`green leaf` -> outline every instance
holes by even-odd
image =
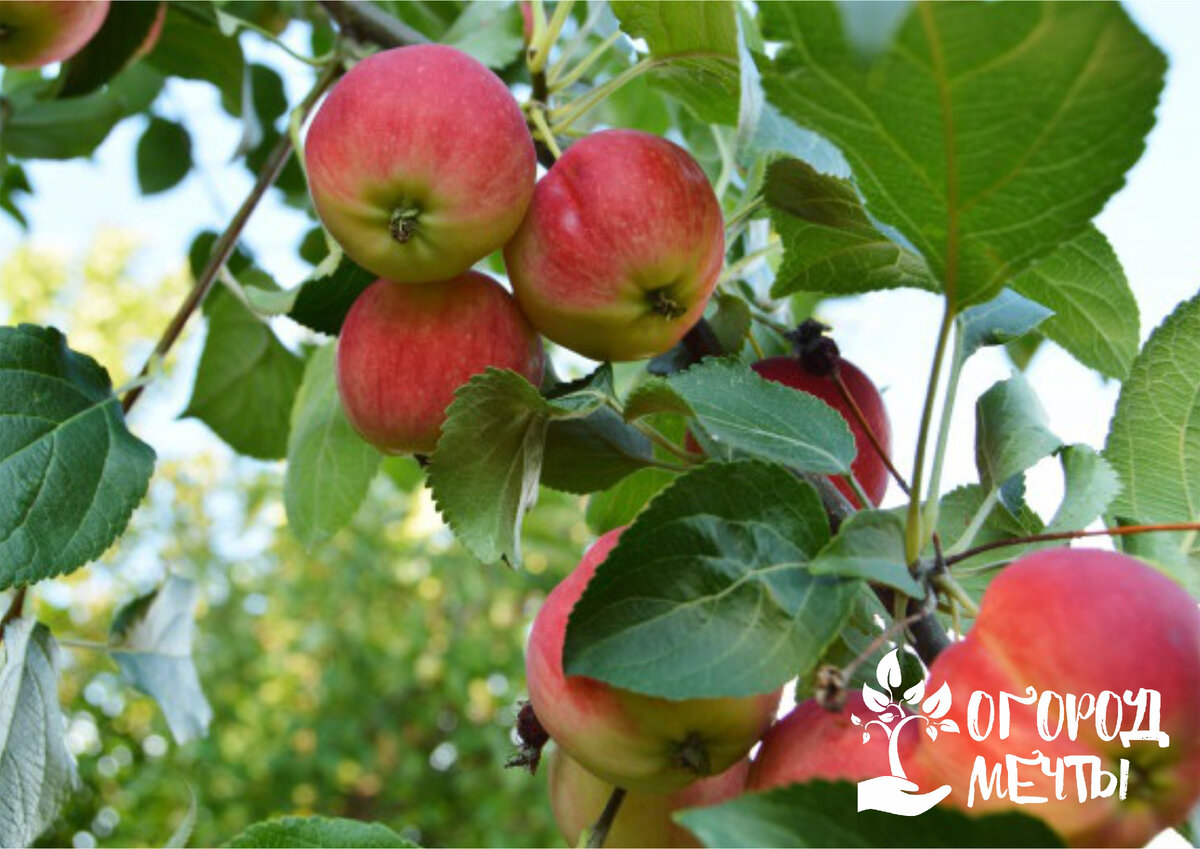
[[[149,124],[139,140],[136,152],[137,176],[141,193],[146,195],[158,193],[174,187],[185,178],[192,165],[191,140],[187,131],[182,125],[156,117],[151,117]]]
[[[381,824],[346,819],[319,817],[285,817],[252,825],[225,845],[237,849],[284,849],[288,847],[306,847],[310,849],[335,849],[339,847],[359,849],[408,849],[416,845]]]
[[[480,560],[490,563],[503,559],[515,565],[520,562],[519,528],[524,514],[535,501],[551,411],[549,404],[526,379],[513,372],[489,369],[457,390],[429,467],[429,480],[436,505],[460,542]]]
[[[858,582],[813,576],[805,566],[830,537],[826,517],[816,492],[783,467],[753,461],[708,463],[685,475],[659,494],[622,536],[616,548],[596,573],[569,619],[563,660],[568,674],[588,675],[625,689],[673,699],[734,696],[768,692],[813,667],[836,636],[850,610]]]
[[[1138,349],[1140,328],[1138,306],[1119,261],[1103,234],[1091,226],[1011,281],[1014,290],[1052,309],[1054,314],[1040,329],[1045,335],[1060,345],[1082,363],[1106,376],[1125,379]]]
[[[79,783],[75,763],[66,746],[62,710],[58,704],[59,669],[59,649],[49,630],[35,620],[18,618],[4,626],[0,648],[0,787],[5,788],[0,806],[0,846],[32,846],[36,838],[55,821],[62,806]]]
[[[1016,274],[1081,232],[1123,182],[1125,173],[1140,156],[1163,82],[1165,59],[1116,3],[938,3],[915,6],[898,28],[890,46],[874,58],[862,56],[847,37],[838,7],[826,3],[770,3],[762,5],[765,38],[784,45],[762,76],[767,97],[786,117],[825,136],[845,154],[872,218],[899,230],[915,247],[943,287],[953,287],[959,307],[990,299]]]
[[[1072,445],[1061,449],[1060,454],[1064,475],[1064,498],[1057,511],[1046,527],[1045,532],[1052,533],[1082,529],[1102,514],[1117,495],[1122,487],[1115,471],[1102,455],[1086,445]]]
[[[474,1],[466,6],[449,29],[439,41],[463,51],[488,67],[498,70],[503,69],[521,56],[524,43],[522,16],[517,4]]]
[[[197,589],[191,581],[170,575],[159,589],[130,603],[115,615],[109,645],[109,652],[127,681],[137,689],[153,698],[160,705],[174,739],[181,744],[206,736],[213,713],[203,693],[192,656],[192,650]]]
[[[292,412],[287,454],[288,461],[284,487],[284,502],[290,528],[306,547],[329,538],[348,523],[357,511],[380,464],[382,455],[358,436],[346,418],[337,393],[335,365],[336,344],[330,343],[317,350],[308,361]]]
[[[812,574],[855,578],[896,589],[913,598],[924,597],[924,589],[911,575],[906,564],[904,520],[899,516],[888,511],[859,511],[850,516],[840,527],[837,534],[813,559],[808,568]]]
[[[1020,375],[998,382],[981,395],[976,404],[976,462],[981,481],[988,490],[999,488],[1009,478],[1026,470],[1061,447],[1063,443],[1049,430],[1045,412],[1028,382]]]
[[[541,478],[542,484],[561,491],[582,494],[608,489],[630,474],[646,468],[653,459],[651,443],[644,435],[624,423],[616,413],[607,408],[600,408],[583,418],[552,421],[547,430]]]
[[[828,405],[811,395],[762,378],[741,361],[709,358],[700,364],[670,378],[669,385],[686,401],[709,436],[718,443],[804,471],[826,473],[848,473],[855,454],[854,439],[844,419]]]
[[[1103,454],[1121,479],[1122,491],[1108,510],[1110,516],[1140,523],[1200,522],[1200,414],[1200,295],[1180,305],[1153,333],[1134,362],[1120,393]],[[1172,573],[1196,592],[1200,589],[1200,534],[1171,535],[1183,565]]]
[[[687,416],[694,415],[692,409],[667,381],[661,378],[651,377],[640,384],[631,391],[624,405],[624,414],[626,421],[632,422],[647,416],[661,414],[673,414]]]
[[[761,75],[755,60],[756,55],[762,56],[765,48],[756,24],[744,7],[738,6],[738,61],[741,82],[735,150],[738,163],[749,169],[759,157],[782,153],[805,161],[824,173],[849,177],[849,168],[840,152],[818,134],[800,127],[784,116],[766,100],[762,90]]]
[[[329,268],[323,264],[314,270],[313,276],[300,285],[293,305],[287,313],[290,318],[304,326],[323,334],[334,336],[338,334],[346,315],[358,296],[376,280],[376,276],[359,267],[343,255],[336,264]]]
[[[596,534],[602,534],[612,529],[626,525],[633,521],[650,500],[677,477],[675,473],[653,468],[644,468],[625,477],[614,486],[604,491],[593,494],[588,501],[585,518],[589,528]]]
[[[279,459],[286,455],[291,409],[304,372],[304,362],[280,343],[269,327],[226,291],[217,291],[207,299],[204,309],[208,322],[208,333],[200,360],[192,396],[183,415],[199,418],[237,452],[261,459]]]
[[[124,116],[123,100],[107,91],[68,100],[41,99],[27,88],[13,95],[4,106],[12,110],[11,114],[3,117],[0,147],[8,155],[28,159],[68,159],[91,154],[104,140],[112,129]]]
[[[241,115],[245,64],[241,48],[236,37],[223,35],[215,21],[206,22],[170,5],[158,43],[145,60],[166,75],[210,82],[217,87],[221,94],[222,105],[231,115]]]
[[[719,806],[693,809],[680,813],[676,818],[708,846],[772,847],[900,847],[913,846],[936,847],[1062,847],[1062,840],[1042,821],[1023,813],[1010,812],[974,816],[946,807],[936,807],[918,817],[902,817],[876,811],[858,811],[856,785],[846,782],[815,781],[778,788],[765,793],[747,794]]]
[[[809,165],[797,159],[782,159],[769,165],[763,195],[772,212],[772,220],[783,241],[784,256],[771,291],[772,297],[781,298],[798,291],[847,294],[902,287],[937,289],[922,258],[881,233],[866,214],[854,185],[848,180],[822,174]]]
[[[958,351],[958,361],[960,365],[982,347],[1006,344],[1031,332],[1053,315],[1052,311],[1006,288],[991,300],[967,309],[957,316],[961,341]]]
[[[751,329],[752,323],[752,314],[748,303],[741,297],[718,292],[713,299],[717,310],[707,319],[723,350],[731,352],[740,351]]]
[[[107,372],[94,359],[70,350],[63,335],[53,328],[22,325],[0,328],[0,452],[0,590],[71,572],[99,555],[123,532],[133,511],[146,492],[155,457],[154,450],[128,432],[118,399],[114,396]]]
[[[735,125],[737,118],[739,91],[737,29],[734,3],[727,0],[660,2],[653,0],[613,0],[610,7],[620,22],[622,30],[632,37],[644,39],[653,59],[662,63],[652,72],[655,85],[683,103],[703,122]]]
[[[56,97],[70,98],[88,94],[100,88],[131,62],[146,40],[163,5],[157,2],[111,4],[101,28],[83,48],[64,63],[59,75],[59,86]]]
[[[957,543],[973,518],[983,506],[987,493],[976,483],[957,488],[943,496],[939,505],[937,528],[945,548],[950,548]],[[1040,533],[1046,529],[1039,517],[1027,506],[1016,516],[1002,505],[996,504],[990,510],[974,539],[973,546]],[[982,567],[1009,561],[1023,550],[1015,546],[1010,549],[1002,549],[977,556],[956,565],[954,569]]]
[[[881,623],[891,621],[892,612],[886,609],[875,592],[867,584],[859,584],[847,619],[816,665],[806,674],[800,676],[796,683],[796,702],[814,696],[821,668],[829,664],[842,670],[861,657],[865,658],[855,666],[844,684],[847,691],[859,689],[864,682],[874,685],[878,663],[890,648],[886,640],[877,641],[883,630]]]

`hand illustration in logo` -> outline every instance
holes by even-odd
[[[898,701],[895,694],[903,681],[897,648],[882,658],[877,668],[877,679],[883,693],[863,683],[863,701],[878,716],[865,721],[853,713],[850,720],[863,728],[863,743],[871,739],[871,728],[876,725],[889,739],[889,763],[892,774],[858,782],[858,810],[876,810],[903,816],[916,816],[929,810],[951,792],[950,785],[945,785],[927,793],[920,793],[917,785],[908,779],[901,762],[899,745],[902,729],[911,722],[921,719],[931,740],[936,740],[939,732],[958,733],[960,729],[953,720],[944,718],[951,706],[951,694],[947,684],[926,699],[924,679],[907,690]],[[912,706],[917,712],[906,712],[904,704]]]

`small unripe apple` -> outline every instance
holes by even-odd
[[[961,732],[922,740],[917,755],[922,790],[947,783],[953,790],[946,802],[978,814],[1008,808],[1041,817],[1073,846],[1142,846],[1162,829],[1182,821],[1200,799],[1200,609],[1179,585],[1136,559],[1110,551],[1063,548],[1028,554],[1007,567],[991,582],[982,599],[979,616],[966,638],[943,651],[932,665],[927,693],[947,682],[953,699],[949,714]],[[1130,763],[1126,799],[1113,795],[1079,801],[1076,768],[1067,765],[1062,775],[1065,800],[1056,798],[1055,763],[1067,756],[1097,757],[1100,768],[1118,777],[1122,758]],[[994,794],[985,802],[977,790],[973,806],[968,807],[972,771],[979,756],[988,774],[999,762],[1001,786],[1009,788],[1005,757],[1036,758],[1035,751],[1048,758],[1049,775],[1035,764],[1018,765],[1021,796],[1047,798],[1047,802],[1019,804]],[[989,695],[998,716],[1003,692],[1026,700],[1030,687],[1046,703],[1047,739],[1038,731],[1038,707],[1004,699],[1010,712],[1008,733],[1002,740],[997,720],[981,699],[977,713],[980,742],[969,733],[969,704],[975,690]],[[1143,688],[1160,693],[1161,730],[1169,735],[1169,745],[1134,740],[1125,748],[1118,732],[1147,729],[1150,716],[1121,701],[1127,691],[1134,698]],[[1069,716],[1055,736],[1059,720],[1081,711],[1088,714],[1079,720],[1074,740],[1070,740]],[[1107,720],[1104,736],[1098,731],[1093,702],[1109,691],[1098,712]],[[1065,701],[1073,694],[1076,711]]]
[[[717,281],[724,255],[724,225],[720,206],[702,169],[686,151],[661,137],[630,130],[597,131],[571,146],[538,184],[523,224],[503,253],[516,298],[535,326],[549,339],[595,360],[634,360],[658,355],[675,345],[700,318]]]
[[[716,805],[741,795],[744,790],[749,763],[743,759],[721,774],[697,781],[670,794],[627,793],[609,830],[604,845],[609,847],[699,847],[703,845],[692,833],[674,821],[672,815],[676,811]],[[613,791],[613,786],[594,776],[557,747],[550,755],[548,771],[551,804],[556,824],[569,846],[579,846],[585,832],[593,826],[603,811]]]
[[[532,195],[536,171],[535,150],[521,110],[504,83],[481,63],[455,48],[441,45],[414,45],[387,50],[359,62],[330,92],[314,118],[306,139],[305,154],[312,199],[323,225],[357,264],[386,279],[405,283],[443,281],[466,271],[477,261],[500,248],[517,230]]]
[[[761,791],[779,786],[816,780],[856,782],[891,774],[889,759],[889,738],[881,731],[870,734],[870,739],[864,742],[864,725],[876,716],[866,705],[860,692],[849,693],[846,705],[836,712],[830,712],[813,699],[802,702],[768,731],[750,768],[748,790]],[[898,748],[902,762],[917,743],[916,728],[910,726],[901,729]],[[863,723],[855,725],[851,716],[857,716]]]
[[[596,570],[616,544],[623,527],[604,534],[585,555],[578,567],[550,593],[534,621],[526,654],[526,672],[531,704],[552,740],[591,773],[613,785],[637,792],[667,793],[687,785],[700,778],[721,773],[745,756],[772,721],[780,699],[780,692],[743,697],[670,700],[631,692],[585,676],[565,676],[561,661],[568,617]]]
[[[0,0],[0,64],[13,68],[34,68],[68,59],[80,50],[99,30],[109,10],[110,0],[80,0],[76,2],[61,2],[57,0]]]
[[[435,448],[446,411],[457,388],[488,367],[513,370],[539,385],[543,369],[542,343],[507,292],[496,281],[483,274],[471,271],[451,280],[410,286],[380,279],[364,291],[349,310],[340,333],[337,354],[337,379],[340,398],[350,423],[365,440],[386,453],[430,453]]]

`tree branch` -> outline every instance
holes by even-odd
[[[232,254],[246,224],[267,190],[274,184],[292,152],[291,135],[283,133],[268,155],[251,190],[213,247],[212,253],[185,299],[176,312],[123,400],[122,406],[126,415],[141,396],[145,384],[143,380],[149,373],[154,363],[166,356],[178,339],[191,316],[202,303],[212,289],[219,272]],[[337,79],[341,72],[340,62],[335,60],[325,69],[298,108],[302,116],[308,112],[327,88]]]
[[[390,48],[415,44],[429,43],[429,39],[419,32],[376,6],[362,0],[320,0],[320,4],[343,33],[358,41],[367,41],[384,48]]]

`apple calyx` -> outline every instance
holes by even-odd
[[[650,305],[651,311],[667,320],[672,321],[683,316],[687,311],[687,306],[681,303],[672,296],[672,287],[666,286],[647,291],[647,300]]]
[[[392,211],[389,221],[389,231],[393,240],[400,244],[406,244],[416,232],[418,220],[421,214],[421,209],[415,205],[401,205]]]
[[[515,729],[519,744],[517,749],[505,763],[506,768],[520,767],[528,770],[531,775],[535,775],[541,759],[542,751],[550,738],[548,733],[542,725],[531,703],[524,700],[516,717]]]
[[[677,746],[675,754],[677,765],[693,773],[699,777],[705,777],[712,774],[711,764],[706,746],[702,738],[693,731]]]
[[[783,335],[792,343],[795,354],[807,372],[815,376],[822,377],[831,377],[838,373],[841,363],[840,351],[835,341],[824,334],[832,329],[828,326],[811,318],[804,321],[793,330]]]

